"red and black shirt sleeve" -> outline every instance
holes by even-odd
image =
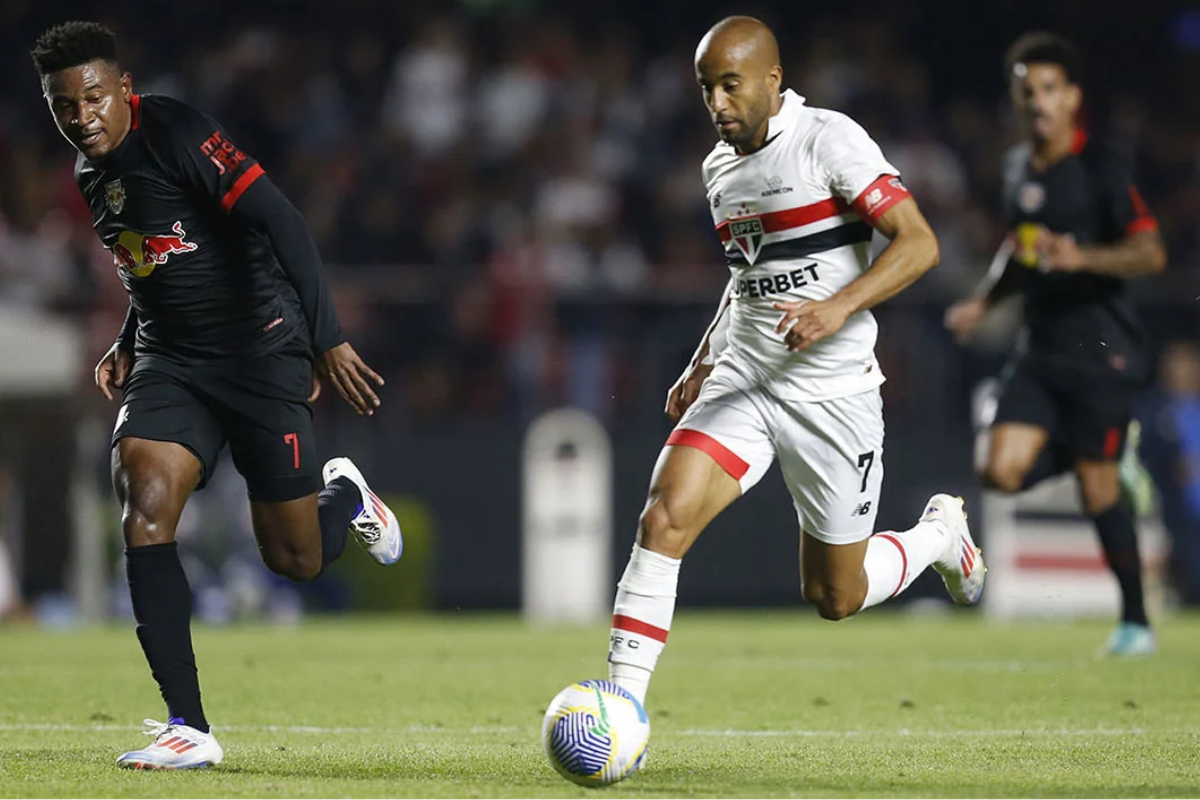
[[[1132,172],[1128,165],[1114,153],[1105,153],[1098,166],[1102,196],[1103,210],[1116,237],[1122,238],[1145,232],[1158,231],[1158,224],[1133,181]]]
[[[344,341],[330,291],[324,278],[320,253],[303,216],[267,176],[259,163],[240,149],[217,123],[201,113],[193,112],[175,128],[175,142],[185,183],[203,194],[228,214],[268,237],[279,262],[298,294],[316,354],[326,352]]]

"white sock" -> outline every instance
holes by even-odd
[[[862,608],[869,608],[897,595],[906,589],[916,577],[946,551],[948,533],[944,525],[936,522],[920,522],[911,529],[901,532],[880,532],[870,538],[864,562],[868,583],[867,595]]]
[[[681,559],[670,558],[635,545],[616,594],[609,652],[609,679],[630,692],[644,704],[650,679],[659,656],[664,649],[673,616]]]

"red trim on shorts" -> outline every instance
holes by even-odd
[[[222,199],[220,205],[225,212],[229,212],[237,201],[254,182],[265,173],[261,165],[255,164],[236,180],[234,184]]]
[[[612,624],[613,628],[645,636],[663,643],[667,641],[669,631],[649,624],[633,618],[621,615],[614,615]]]
[[[889,597],[894,597],[899,594],[903,587],[905,578],[907,574],[907,555],[903,546],[899,540],[889,533],[878,533],[876,536],[892,543],[899,551],[902,557],[902,571],[899,583],[893,592]]]
[[[666,442],[667,445],[692,447],[706,453],[723,469],[738,482],[748,472],[750,465],[708,434],[688,429],[677,429],[671,433]]]
[[[1110,460],[1117,457],[1121,442],[1121,428],[1114,426],[1107,429],[1105,436],[1103,452],[1105,460]]]
[[[874,226],[882,215],[898,203],[912,196],[901,182],[898,176],[885,174],[879,177],[861,192],[851,205],[863,220]]]

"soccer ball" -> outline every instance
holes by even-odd
[[[637,771],[644,764],[650,732],[649,719],[640,702],[626,690],[608,681],[588,680],[568,686],[551,701],[543,721],[542,738],[545,751],[553,767],[568,780],[583,786],[602,786],[618,782]]]

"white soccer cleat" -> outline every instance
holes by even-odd
[[[963,499],[945,494],[936,494],[930,498],[920,521],[940,522],[946,526],[949,536],[946,552],[932,565],[941,576],[955,604],[968,605],[977,603],[982,593],[987,568],[984,563],[981,550],[976,546],[971,536],[967,522]]]
[[[379,563],[389,565],[396,563],[402,554],[403,546],[402,534],[394,513],[370,490],[362,474],[349,458],[340,457],[329,460],[322,469],[324,482],[327,487],[335,478],[344,477],[350,480],[359,488],[361,495],[361,508],[350,524],[350,529],[364,549]]]
[[[155,737],[154,743],[143,749],[125,753],[118,758],[116,763],[119,767],[133,769],[171,770],[199,768],[219,764],[223,758],[223,750],[211,732],[204,733],[183,724],[162,723],[147,718],[143,723],[151,728],[143,733]]]

